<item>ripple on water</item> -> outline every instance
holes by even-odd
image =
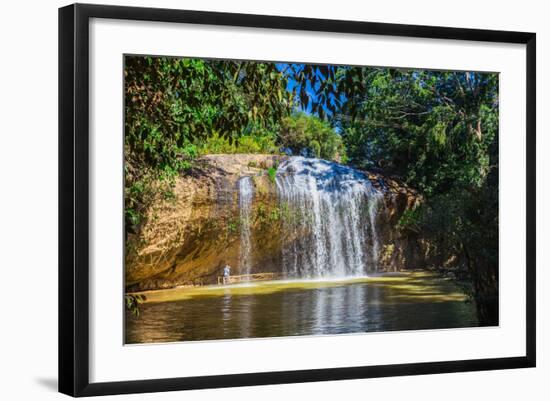
[[[465,303],[466,297],[451,281],[435,274],[423,272],[406,273],[334,280],[293,280],[247,283],[232,285],[177,289],[145,292],[148,302],[140,305],[141,313],[137,320],[130,315],[126,315],[126,344],[167,342],[307,335],[322,335],[382,331],[434,329],[478,326],[473,303]]]

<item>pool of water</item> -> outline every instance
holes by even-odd
[[[140,305],[140,313],[137,319],[127,311],[125,322],[125,340],[126,344],[289,336],[312,335],[327,335],[347,333],[470,327],[478,325],[474,305],[466,300],[466,296],[449,279],[427,272],[406,273],[340,280],[307,280],[262,282],[240,285],[186,288],[146,292],[147,301]]]

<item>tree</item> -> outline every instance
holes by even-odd
[[[351,164],[365,168],[375,168],[397,175],[424,195],[427,202],[407,219],[407,223],[432,244],[431,253],[440,259],[454,257],[455,264],[463,268],[471,280],[471,293],[476,302],[480,325],[492,325],[498,323],[498,75],[489,73],[436,71],[340,66],[329,66],[327,71],[320,71],[314,67],[299,67],[293,69],[293,79],[310,81],[299,86],[299,98],[303,107],[315,110],[330,110],[325,115],[332,125],[340,129]],[[328,77],[328,84],[322,85],[323,77]]]
[[[301,112],[297,112],[283,120],[278,140],[282,147],[292,150],[293,154],[298,154],[310,153],[316,157],[325,159],[338,161],[345,160],[345,151],[342,139],[338,133],[330,126],[328,122],[322,120],[315,116],[306,114]]]
[[[287,78],[271,63],[264,63],[182,58],[127,56],[125,60],[125,134],[124,138],[125,158],[125,203],[127,232],[136,230],[142,219],[142,212],[150,197],[156,191],[150,187],[153,182],[175,176],[192,167],[192,162],[202,149],[202,145],[210,138],[222,141],[230,146],[237,143],[236,149],[264,149],[273,143],[281,121],[291,113],[293,101],[291,94],[286,90]]]
[[[126,58],[125,73],[126,106],[125,119],[125,142],[128,163],[139,163],[161,168],[179,168],[181,156],[193,156],[192,144],[204,139],[215,132],[233,141],[242,135],[263,131],[271,132],[278,127],[281,120],[292,111],[292,98],[286,90],[286,79],[272,63],[263,63],[179,58],[130,56]]]
[[[457,186],[470,187],[483,185],[491,167],[488,152],[496,139],[498,124],[497,76],[493,74],[381,69],[370,72],[365,92],[353,95],[341,114],[353,118],[339,118],[350,158],[366,167],[378,166],[397,174],[428,195],[444,192]]]

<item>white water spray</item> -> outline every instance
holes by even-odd
[[[251,208],[254,195],[254,187],[251,177],[243,177],[238,181],[239,193],[240,227],[240,242],[239,265],[239,273],[248,276],[251,272]]]
[[[331,277],[364,276],[368,270],[376,270],[380,245],[376,225],[376,217],[383,195],[373,187],[368,178],[361,172],[339,164],[323,160],[300,157],[292,157],[280,165],[277,171],[276,181],[280,205],[285,211],[283,222],[283,230],[288,241],[282,247],[283,272],[290,277],[310,278]]]

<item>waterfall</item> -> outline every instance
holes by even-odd
[[[239,196],[240,224],[240,242],[239,265],[239,274],[250,274],[251,270],[251,263],[250,259],[251,247],[251,209],[254,192],[253,180],[249,176],[240,178],[238,182]]]
[[[286,241],[282,247],[282,270],[287,276],[306,278],[331,277],[364,276],[368,270],[376,270],[380,245],[376,225],[376,217],[383,198],[382,194],[373,187],[369,179],[361,172],[339,164],[323,160],[300,157],[291,157],[277,168],[276,182],[280,206],[283,211],[283,230]]]

